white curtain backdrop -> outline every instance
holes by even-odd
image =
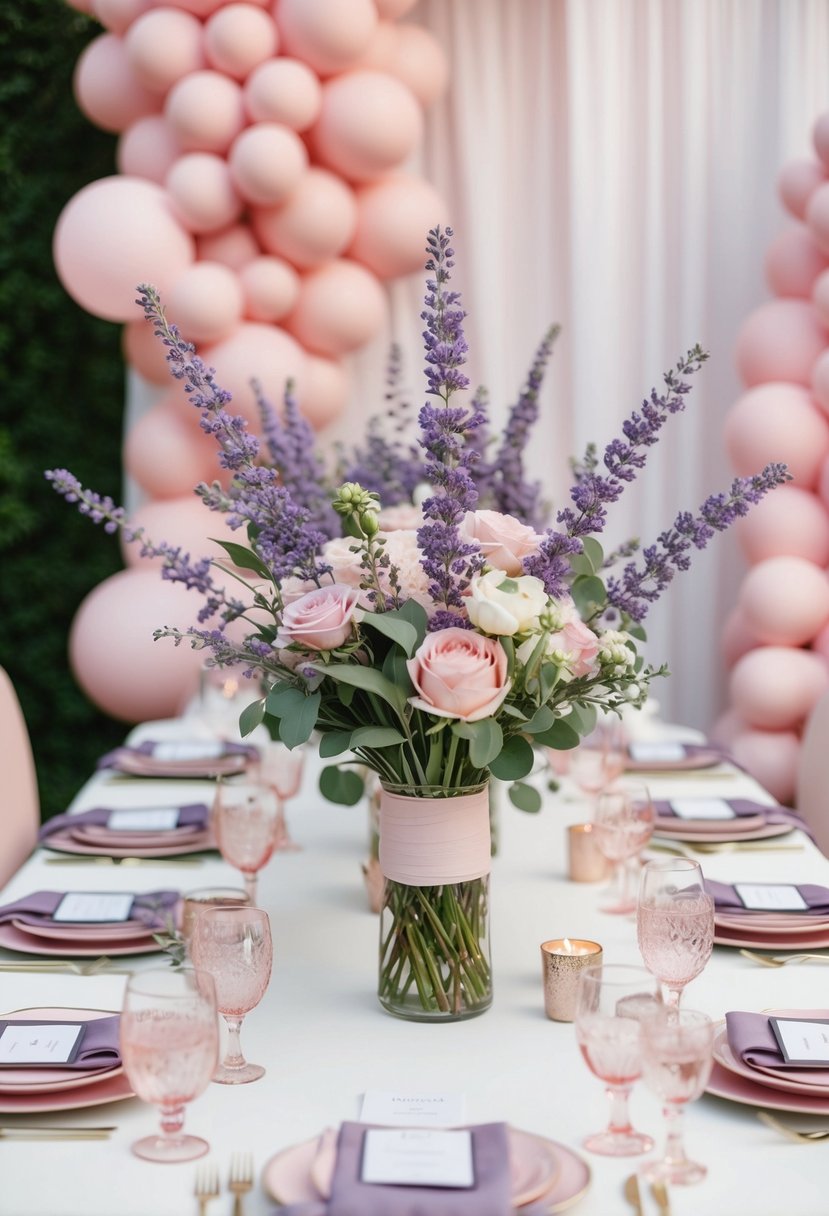
[[[741,391],[731,358],[735,337],[744,316],[769,296],[762,270],[766,247],[786,220],[774,188],[779,167],[788,159],[809,154],[812,122],[829,104],[829,3],[825,0],[422,0],[408,15],[438,36],[451,61],[451,89],[430,112],[419,166],[448,201],[458,254],[455,280],[467,307],[471,379],[489,386],[495,425],[502,423],[545,328],[554,320],[563,327],[543,393],[543,418],[531,451],[531,467],[556,505],[564,503],[569,485],[568,459],[593,439],[603,447],[676,359],[698,341],[711,353],[685,412],[671,420],[642,477],[612,509],[607,541],[612,545],[632,535],[652,540],[682,508],[693,508],[732,479],[722,440],[723,416]],[[705,729],[726,703],[718,636],[744,569],[733,536],[716,539],[672,585],[647,620],[650,660],[669,663],[672,676],[653,688],[665,716]],[[362,420],[381,406],[385,358],[392,337],[403,346],[415,402],[423,400],[420,346],[422,278],[415,276],[391,288],[391,330],[353,359],[354,389],[347,415],[324,434],[325,441],[352,438]],[[131,379],[128,421],[147,403],[146,387]]]

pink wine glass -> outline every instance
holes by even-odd
[[[645,1166],[643,1173],[651,1181],[661,1180],[673,1184],[692,1184],[703,1180],[708,1170],[703,1164],[689,1160],[685,1150],[682,1129],[684,1107],[690,1101],[697,1099],[705,1089],[712,1067],[714,1026],[708,1014],[689,1010],[671,1010],[671,1017],[657,1017],[643,1023],[643,1076],[646,1084],[662,1101],[667,1131],[665,1149],[662,1158]]]
[[[712,954],[714,933],[714,902],[705,891],[703,875],[699,863],[686,857],[648,861],[642,871],[637,912],[637,933],[639,948],[645,965],[665,985],[667,1005],[678,1008],[683,988],[702,971]]]
[[[593,817],[593,827],[598,848],[614,867],[609,901],[600,906],[602,911],[617,914],[629,914],[637,908],[636,894],[630,889],[630,871],[628,863],[639,854],[652,836],[655,816],[653,804],[647,787],[639,783],[631,783],[603,790],[596,798]]]
[[[582,1142],[589,1151],[608,1156],[632,1156],[651,1150],[654,1142],[650,1137],[633,1129],[629,1113],[629,1097],[633,1084],[642,1074],[642,1043],[641,1020],[647,1012],[651,1014],[660,1001],[657,981],[645,968],[614,964],[587,967],[579,973],[575,1019],[575,1033],[584,1059],[591,1071],[604,1082],[610,1105],[610,1117],[606,1130],[589,1136]]]
[[[208,1151],[209,1145],[203,1138],[182,1133],[185,1105],[204,1091],[215,1071],[219,1052],[219,1036],[215,988],[211,974],[186,968],[178,970],[148,970],[131,976],[127,983],[120,1023],[120,1040],[123,1063],[129,1081],[139,1098],[161,1108],[161,1134],[145,1137],[132,1144],[132,1151],[137,1157],[156,1162],[182,1162],[200,1157]]]
[[[624,770],[625,762],[624,753],[613,737],[603,736],[591,736],[570,754],[569,773],[584,794],[593,800],[604,789],[619,777]]]
[[[290,749],[279,740],[260,745],[260,757],[256,771],[260,782],[271,787],[276,793],[280,801],[279,826],[276,848],[295,851],[302,849],[292,838],[288,829],[284,809],[285,803],[296,796],[301,786],[305,761],[305,750],[302,746]]]
[[[217,1008],[224,1018],[229,1032],[228,1045],[224,1059],[213,1076],[213,1080],[225,1084],[240,1084],[255,1081],[265,1074],[264,1067],[246,1062],[241,1049],[240,1032],[245,1015],[259,1004],[268,986],[272,967],[272,943],[268,915],[258,908],[206,908],[197,914],[190,943],[191,958],[197,967],[210,973],[215,983]]]
[[[247,893],[252,904],[256,903],[258,880],[258,873],[269,861],[276,847],[279,833],[281,805],[277,794],[271,786],[259,782],[239,781],[218,781],[212,812],[212,827],[220,851],[224,859],[241,871]]]

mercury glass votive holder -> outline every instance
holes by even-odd
[[[609,877],[611,870],[609,862],[599,848],[593,823],[580,823],[568,827],[567,832],[568,858],[568,879],[577,882],[596,882],[605,880]]]
[[[542,973],[545,1013],[549,1019],[561,1022],[572,1022],[575,1017],[579,973],[585,968],[601,964],[603,953],[601,945],[591,940],[563,938],[545,941],[541,945]]]

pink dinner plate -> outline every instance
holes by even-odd
[[[654,822],[654,831],[659,834],[683,832],[696,837],[700,833],[708,834],[714,832],[723,836],[728,835],[743,836],[747,833],[767,826],[765,816],[760,814],[719,820],[684,818],[680,816],[656,816]]]
[[[39,1094],[56,1092],[96,1084],[105,1079],[110,1079],[122,1073],[123,1065],[108,1069],[71,1070],[64,1068],[0,1068],[0,1094]],[[0,1015],[3,1019],[11,1021],[40,1019],[58,1021],[89,1021],[111,1016],[119,1011],[112,1011],[57,1007],[41,1007],[17,1010]]]
[[[725,913],[715,912],[715,925],[742,932],[748,925],[752,932],[760,934],[781,932],[788,933],[815,932],[823,929],[829,931],[829,918],[825,915],[811,915],[803,913],[738,913],[731,915]]]
[[[713,751],[702,751],[674,760],[636,760],[628,756],[625,759],[625,771],[630,773],[641,772],[656,773],[677,771],[678,772],[709,768],[723,763],[724,758],[720,752]]]
[[[121,924],[98,924],[85,926],[77,924],[52,923],[33,925],[20,920],[12,920],[12,924],[22,932],[30,936],[42,937],[48,941],[82,941],[88,936],[92,936],[97,941],[108,941],[121,942],[146,939],[153,931],[148,929],[146,925],[132,921]]]
[[[11,1094],[0,1092],[0,1114],[19,1114],[42,1113],[85,1108],[126,1099],[135,1096],[125,1072],[121,1071],[116,1075],[107,1074],[107,1079],[76,1089],[65,1091]]]
[[[76,941],[46,939],[34,936],[10,923],[0,924],[0,946],[22,953],[66,957],[95,957],[106,954],[112,956],[157,952],[162,949],[150,936],[120,943],[87,935]]]
[[[197,760],[157,760],[150,756],[136,755],[125,753],[118,757],[112,767],[113,771],[128,775],[161,778],[211,779],[220,776],[229,776],[244,772],[253,758],[234,754]]]
[[[138,857],[150,858],[182,855],[216,849],[215,841],[211,832],[203,832],[186,840],[152,845],[129,845],[123,842],[119,845],[104,846],[74,839],[69,830],[65,829],[54,833],[42,842],[44,848],[60,852],[87,856]]]
[[[781,931],[765,933],[752,932],[751,927],[731,929],[715,924],[714,944],[736,947],[758,947],[788,950],[799,950],[806,946],[821,948],[829,947],[829,929],[806,931],[799,933],[789,933]]]
[[[770,1086],[756,1082],[725,1068],[715,1059],[710,1077],[705,1093],[743,1104],[795,1113],[829,1115],[829,1096],[822,1097],[806,1094],[783,1092]]]
[[[549,1213],[562,1211],[582,1196],[590,1182],[590,1168],[584,1160],[567,1147],[540,1136],[510,1128],[509,1133],[513,1196],[513,1202],[518,1208],[539,1200],[547,1204]],[[283,1150],[270,1159],[263,1170],[262,1185],[272,1198],[283,1204],[325,1198],[329,1189],[336,1148],[336,1134],[329,1130],[321,1136]]]
[[[163,831],[135,830],[113,830],[100,825],[82,824],[77,826],[69,825],[66,829],[74,839],[82,843],[87,843],[101,847],[134,845],[154,847],[158,845],[178,843],[182,841],[186,843],[195,835],[205,836],[206,828],[195,824]]]
[[[686,832],[684,823],[679,820],[674,821],[676,826],[667,827],[668,820],[659,820],[660,825],[653,834],[668,839],[688,840],[692,842],[706,843],[735,842],[776,838],[791,833],[794,829],[791,824],[769,824],[744,832],[729,827],[726,831],[720,830],[713,830]]]
[[[727,1030],[724,1025],[715,1035],[713,1048],[715,1060],[725,1069],[758,1084],[793,1094],[805,1094],[821,1097],[825,1101],[829,1101],[829,1069],[805,1069],[781,1071],[761,1066],[747,1065],[734,1054],[728,1041]],[[828,1018],[828,1010],[776,1010],[768,1012],[781,1016],[798,1016],[804,1018]],[[822,1084],[817,1081],[819,1077],[824,1079]]]

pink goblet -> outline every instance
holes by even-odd
[[[203,1092],[213,1075],[218,1058],[219,1042],[215,986],[211,974],[190,969],[172,970],[148,970],[132,976],[127,982],[120,1024],[120,1039],[123,1064],[131,1085],[140,1098],[161,1108],[161,1134],[143,1138],[132,1145],[132,1153],[144,1159],[157,1162],[182,1162],[202,1156],[210,1149],[206,1140],[182,1133],[185,1105]]]
[[[703,970],[712,953],[714,932],[714,906],[712,898],[705,892],[700,864],[686,857],[650,861],[643,867],[637,911],[637,933],[639,949],[646,966],[666,986],[666,1005],[678,1007],[683,988]]]
[[[644,1050],[643,1074],[646,1085],[662,1099],[667,1131],[665,1150],[662,1158],[645,1166],[644,1173],[648,1179],[686,1185],[702,1181],[708,1169],[700,1163],[689,1160],[685,1151],[682,1130],[682,1117],[685,1104],[699,1097],[705,1088],[712,1069],[714,1026],[708,1014],[695,1011],[674,1009],[666,1016],[652,1018],[643,1024]]]
[[[302,746],[290,750],[283,742],[272,741],[260,746],[260,757],[256,771],[258,781],[273,788],[280,801],[279,826],[276,848],[295,851],[301,848],[292,838],[289,832],[284,811],[284,804],[299,793],[303,775],[305,759],[305,750]]]
[[[279,831],[280,801],[274,790],[267,784],[230,780],[218,782],[212,812],[212,826],[219,849],[224,859],[241,871],[246,891],[252,904],[256,903],[258,873],[269,861],[276,847]]]
[[[653,833],[655,813],[648,789],[645,785],[633,783],[603,790],[596,799],[593,818],[593,825],[598,848],[611,863],[614,869],[610,900],[601,906],[603,911],[616,914],[629,914],[637,908],[636,895],[630,890],[628,861],[639,855]]]
[[[223,1084],[241,1084],[259,1079],[265,1072],[264,1067],[246,1062],[241,1050],[240,1031],[245,1015],[259,1004],[268,986],[272,967],[272,943],[268,916],[262,909],[243,907],[213,907],[197,913],[190,943],[190,954],[196,966],[212,975],[216,990],[216,1004],[228,1027],[229,1039],[225,1057],[212,1079]]]

